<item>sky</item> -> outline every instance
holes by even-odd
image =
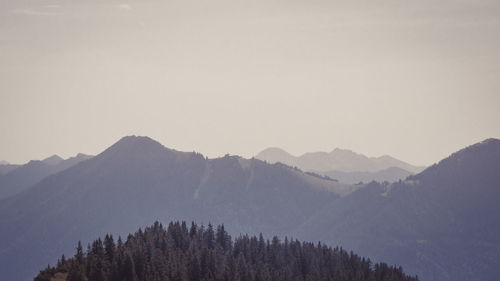
[[[491,137],[500,137],[500,0],[442,0],[397,1],[275,0],[232,1],[156,0],[119,1],[111,0],[1,0],[0,5],[0,160],[21,163],[57,154],[65,158],[79,153],[98,154],[125,135],[147,135],[173,149],[200,152],[209,157],[221,156],[227,153],[251,157],[267,147],[280,147],[295,155],[311,151],[330,151],[337,147],[348,149],[370,156],[390,155],[416,165],[429,165],[464,147]]]

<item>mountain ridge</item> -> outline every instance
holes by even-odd
[[[499,192],[500,146],[497,141],[489,141],[480,146],[474,145],[458,152],[406,180],[393,183],[371,183],[359,186],[342,184],[283,164],[270,164],[257,159],[245,159],[235,155],[209,159],[198,153],[174,151],[149,138],[129,137],[117,142],[93,158],[79,163],[59,173],[49,176],[21,193],[0,201],[0,259],[0,271],[11,280],[26,280],[47,263],[52,263],[62,253],[71,254],[75,240],[86,242],[107,233],[124,235],[155,220],[164,221],[177,220],[196,221],[200,223],[223,223],[236,234],[241,233],[289,236],[352,250],[375,261],[386,261],[390,264],[401,264],[409,274],[417,274],[428,281],[454,280],[461,281],[472,280],[495,281],[500,272],[495,265],[500,263],[500,219]],[[342,195],[343,188],[352,188]]]
[[[500,198],[500,141],[496,140],[486,144],[482,142],[460,150],[416,175],[410,176],[407,180],[390,184],[370,183],[367,187],[354,192],[344,200],[337,201],[328,205],[308,221],[296,236],[318,240],[331,244],[340,244],[357,252],[390,263],[401,262],[408,272],[415,273],[428,280],[470,280],[495,281],[499,272],[496,265],[500,264],[500,207],[497,202]],[[473,265],[481,265],[480,269]]]
[[[274,147],[270,147],[258,153],[255,157],[272,163],[281,162],[288,165],[295,166],[307,171],[326,172],[330,171],[353,172],[375,172],[393,167],[398,167],[413,173],[417,173],[423,170],[424,167],[415,166],[402,161],[388,155],[384,155],[377,157],[368,157],[362,154],[346,149],[336,148],[330,152],[308,152],[295,156],[280,148]]]
[[[42,162],[49,165],[57,165],[63,161],[65,160],[59,156],[55,154],[42,160],[40,161]]]
[[[80,153],[65,160],[56,155],[50,157],[43,160],[32,160],[23,165],[12,167],[4,174],[0,178],[0,199],[7,198],[23,191],[46,177],[65,170],[81,162],[91,158],[91,156]]]
[[[387,155],[383,155],[379,157],[369,157],[352,151],[352,150],[336,148],[330,152],[307,152],[299,156],[294,156],[280,148],[273,147],[264,150],[257,155],[256,158],[272,163],[283,163],[290,166],[297,167],[304,171],[316,173],[336,179],[343,183],[350,184],[375,181],[384,182],[394,182],[400,180],[404,180],[408,176],[422,171],[425,168],[412,165]]]
[[[0,201],[0,229],[5,229],[0,234],[0,270],[14,280],[23,280],[41,266],[40,261],[49,261],[47,257],[55,258],[62,252],[67,253],[78,240],[86,241],[106,233],[125,234],[156,219],[166,221],[171,219],[192,220],[203,222],[222,223],[232,226],[236,233],[274,233],[282,235],[291,231],[296,221],[304,221],[316,211],[317,207],[337,198],[343,187],[335,182],[321,179],[284,166],[268,164],[260,160],[229,156],[213,159],[209,159],[198,153],[171,150],[148,138],[136,137],[127,137],[120,140],[96,156],[46,178],[23,192]],[[25,260],[29,249],[32,263]],[[21,263],[27,270],[20,270]]]

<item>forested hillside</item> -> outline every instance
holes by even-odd
[[[372,264],[370,260],[345,251],[341,248],[332,248],[324,245],[298,241],[293,239],[281,241],[275,236],[271,241],[264,240],[263,236],[240,236],[233,241],[222,225],[213,228],[210,224],[206,227],[192,223],[189,228],[185,222],[170,223],[166,230],[158,221],[155,224],[128,236],[124,244],[120,238],[115,242],[112,236],[108,235],[103,240],[99,239],[93,241],[85,253],[79,242],[73,258],[67,259],[63,255],[54,268],[49,266],[36,277],[34,281],[50,281],[56,278],[60,280],[77,281],[91,280],[96,281],[124,281],[213,280],[269,280],[278,281],[283,280],[390,281],[413,281],[418,279],[404,274],[401,268],[392,267],[382,263]]]

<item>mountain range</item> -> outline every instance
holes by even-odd
[[[376,157],[368,157],[350,150],[337,148],[330,152],[309,152],[299,156],[294,156],[282,149],[278,148],[268,148],[255,155],[256,158],[272,163],[282,163],[308,171],[318,173],[338,180],[341,182],[353,184],[361,182],[379,181],[381,182],[385,181],[392,182],[402,179],[404,179],[408,176],[422,171],[426,167],[421,167],[412,165],[387,155]]]
[[[422,280],[473,280],[494,281],[500,273],[500,197],[500,140],[490,139],[463,149],[418,174],[409,176],[406,180],[393,183],[346,184],[280,163],[272,164],[256,159],[246,159],[236,156],[209,159],[198,153],[184,152],[169,149],[149,138],[130,136],[122,139],[98,155],[48,176],[21,192],[0,201],[0,271],[7,280],[27,280],[34,277],[37,271],[48,263],[54,263],[61,253],[72,254],[75,241],[81,240],[84,244],[106,234],[123,235],[154,221],[193,220],[202,223],[226,224],[232,235],[262,233],[266,236],[278,235],[342,246],[374,260],[400,265],[410,274],[418,274]]]
[[[58,156],[54,155],[43,160],[33,160],[23,165],[9,165],[11,164],[0,165],[0,199],[8,197],[21,192],[46,177],[64,170],[84,160],[91,158],[91,156],[80,153],[74,157],[69,158],[65,160]]]

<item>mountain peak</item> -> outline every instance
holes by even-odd
[[[261,154],[278,153],[285,154],[289,155],[289,153],[283,149],[276,147],[269,147],[260,152],[259,155]]]
[[[163,145],[149,137],[145,136],[140,136],[132,135],[130,136],[126,136],[122,138],[112,146],[116,146],[123,147],[144,146],[149,146],[162,147],[163,149]]]
[[[130,136],[125,136],[121,138],[118,142],[135,142],[146,141],[150,141],[157,142],[147,136],[142,136],[132,135],[128,135]]]
[[[289,165],[293,165],[295,160],[294,159],[296,158],[286,151],[280,148],[275,147],[271,147],[265,149],[256,155],[256,158],[262,160],[272,163],[281,162]]]
[[[158,142],[148,137],[144,136],[138,136],[132,135],[130,136],[126,136],[122,138],[100,154],[101,156],[104,155],[110,156],[111,155],[141,155],[144,157],[148,155],[153,155],[158,154],[167,150],[169,150]]]
[[[65,159],[63,159],[59,156],[54,154],[54,155],[51,156],[42,160],[43,163],[50,165],[57,165],[63,161]]]
[[[356,153],[349,149],[336,148],[330,152],[331,154],[336,153],[344,153],[359,154],[357,153]]]
[[[0,160],[0,165],[9,165],[9,162],[2,160]]]

